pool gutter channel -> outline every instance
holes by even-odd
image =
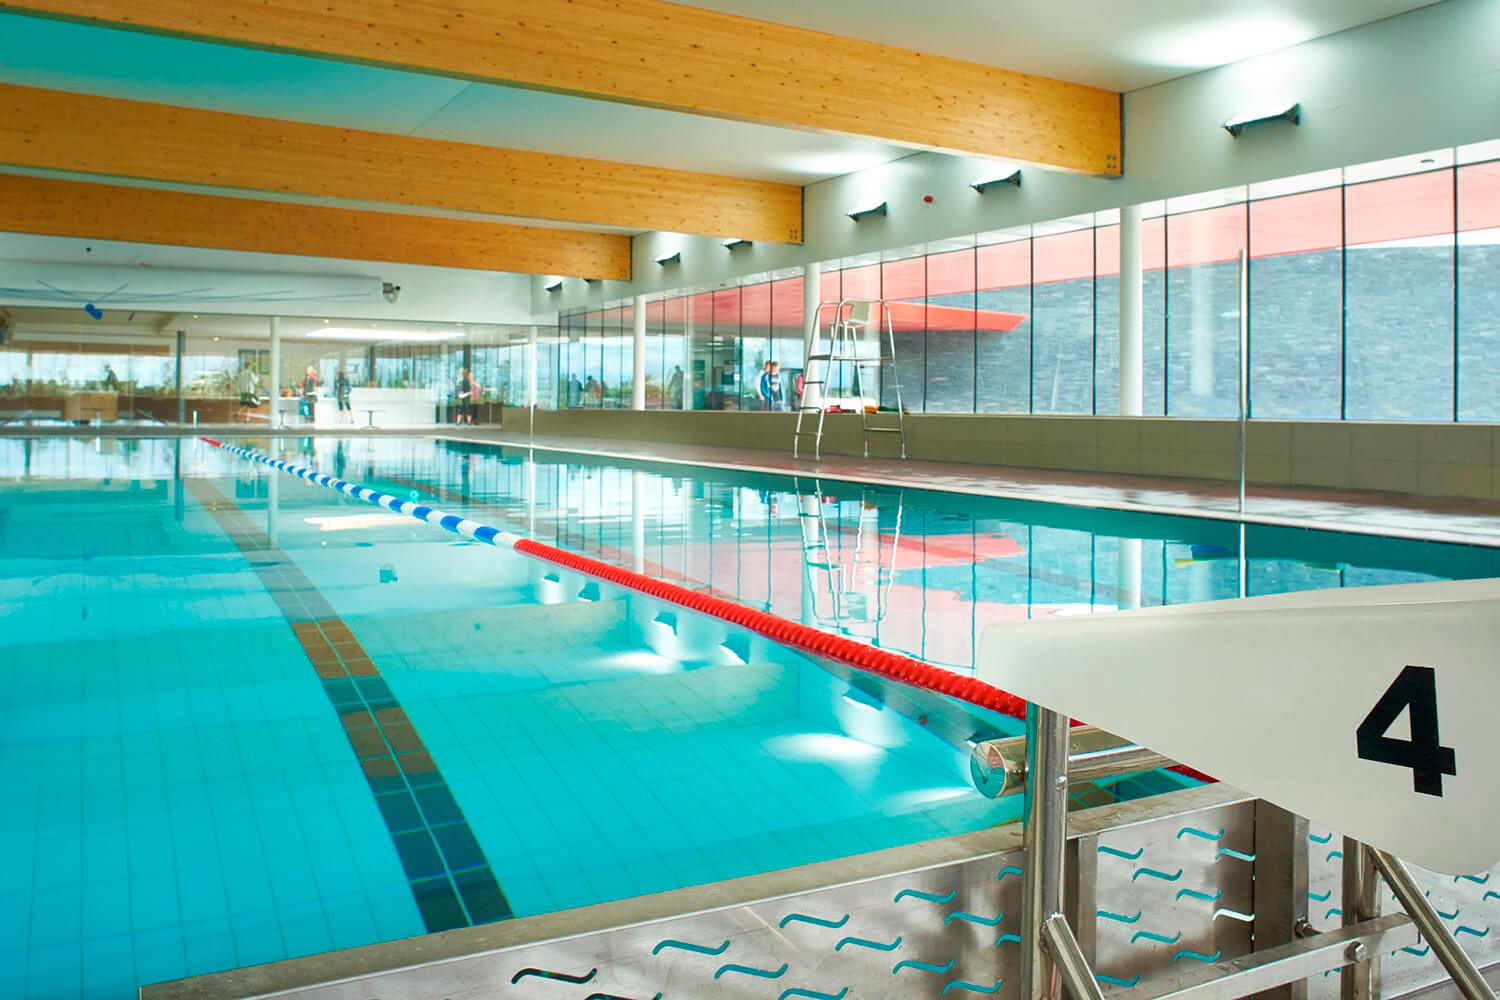
[[[498,987],[509,979],[509,953],[550,944],[568,944],[571,953],[590,936],[663,925],[652,933],[672,937],[665,924],[681,921],[675,936],[692,938],[693,921],[736,908],[782,900],[806,900],[801,909],[817,912],[820,895],[859,889],[868,883],[1014,858],[1021,850],[1022,828],[1018,821],[987,829],[728,880],[581,907],[145,986],[140,1000],[229,1000],[233,998],[336,998],[415,994],[382,992],[381,977],[402,970],[444,968],[445,976],[472,975],[475,986]],[[1216,783],[1071,813],[1068,836],[1072,841],[1193,812],[1253,802],[1244,792]],[[601,943],[600,959],[615,951]]]

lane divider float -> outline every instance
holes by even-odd
[[[362,501],[432,524],[454,533],[501,548],[508,549],[723,620],[755,632],[773,641],[914,687],[941,694],[1012,718],[1025,719],[1026,701],[983,681],[841,636],[828,634],[812,627],[545,544],[423,504],[325,474],[301,465],[277,460],[263,454],[203,436],[199,439],[220,449]],[[1173,769],[1207,781],[1212,779],[1180,766]]]

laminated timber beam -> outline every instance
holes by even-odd
[[[802,192],[798,186],[492,147],[314,125],[26,87],[0,84],[0,162],[15,166],[271,192],[330,197],[641,230],[658,230],[769,242],[801,242]]]
[[[1121,124],[1119,93],[658,0],[445,0],[435,3],[371,0],[0,0],[4,10],[719,117],[880,140],[916,148],[1020,161],[1081,174],[1120,174]]]
[[[630,275],[630,240],[628,236],[439,218],[391,212],[376,212],[15,175],[0,175],[0,231],[32,234],[278,254],[287,254],[627,281]]]

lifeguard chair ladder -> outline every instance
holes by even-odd
[[[826,415],[831,402],[851,402],[860,415],[864,457],[869,457],[870,434],[898,434],[901,459],[906,457],[904,411],[897,368],[892,314],[888,302],[877,299],[844,299],[820,303],[814,318],[801,395],[797,402],[798,417],[794,437],[793,457],[798,457],[801,438],[812,437],[815,458],[819,458]],[[829,397],[827,391],[835,366],[848,364],[852,369],[852,397]],[[879,406],[879,369],[889,362],[895,401],[894,411]],[[864,399],[865,372],[875,371],[876,396],[871,402]],[[816,423],[809,426],[808,414],[817,413]],[[894,412],[894,426],[882,418]],[[873,347],[873,353],[861,350],[862,345]],[[864,337],[871,330],[874,337]]]

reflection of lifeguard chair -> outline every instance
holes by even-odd
[[[900,457],[905,459],[904,413],[896,365],[893,320],[889,305],[883,300],[846,300],[821,302],[814,317],[794,438],[794,457],[798,456],[800,440],[804,435],[813,438],[815,458],[819,457],[827,409],[832,406],[860,413],[864,456],[868,458],[870,434],[897,434],[900,442]],[[888,363],[895,407],[889,408],[880,406],[883,366]],[[808,427],[805,417],[816,412],[816,424]],[[840,393],[836,395],[829,388],[836,385]],[[893,424],[886,416],[894,416]]]
[[[821,483],[815,480],[809,493],[798,483],[798,517],[802,535],[803,568],[806,592],[810,595],[812,615],[817,623],[850,634],[862,634],[858,626],[876,626],[888,613],[905,494],[897,492],[895,525],[888,550],[880,527],[879,508],[870,498],[868,490],[861,493],[851,544],[846,552],[842,510],[831,537],[826,507],[832,500],[821,495]],[[873,638],[873,629],[864,629],[868,636]]]

